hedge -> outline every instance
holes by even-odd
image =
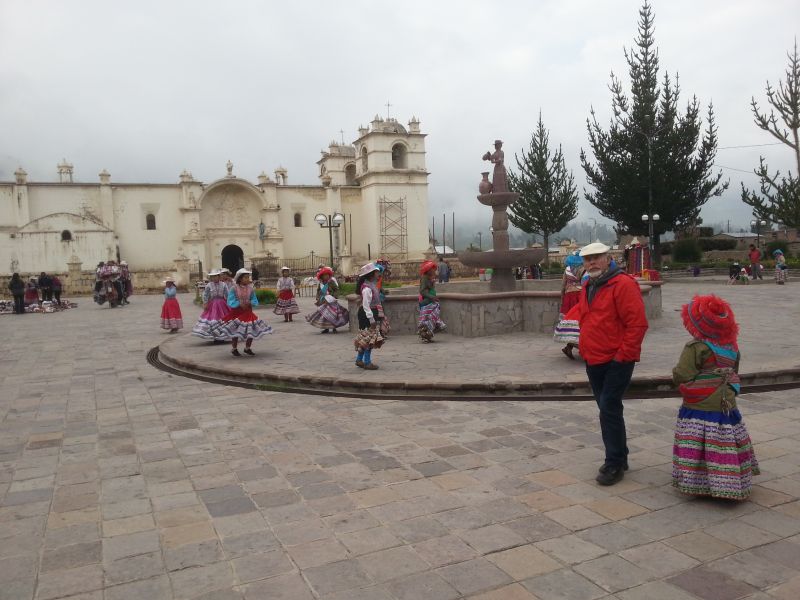
[[[737,241],[732,239],[698,238],[684,238],[687,239],[696,239],[696,240],[702,252],[717,250],[735,250],[737,246]],[[673,246],[675,242],[666,242],[661,244],[660,251],[661,255],[669,255],[673,253]]]
[[[787,240],[772,240],[767,244],[764,258],[773,258],[773,251],[777,249],[781,249],[788,260],[790,256]]]
[[[255,290],[256,296],[260,304],[274,304],[277,299],[277,295],[275,291],[271,289],[261,288]]]
[[[701,260],[702,254],[701,246],[696,238],[687,238],[674,241],[672,245],[672,257],[675,262],[697,262]]]

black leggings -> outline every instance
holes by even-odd
[[[24,314],[25,312],[24,298],[24,294],[13,294],[14,304],[14,313],[19,314]]]

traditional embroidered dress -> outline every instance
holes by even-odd
[[[578,344],[579,340],[579,326],[577,318],[569,318],[568,315],[573,307],[577,306],[580,300],[581,284],[581,274],[576,267],[568,267],[565,270],[562,282],[562,300],[560,310],[559,319],[555,326],[553,338],[555,342],[571,344]],[[571,254],[569,258],[575,258]]]
[[[212,328],[212,333],[216,336],[220,335],[224,339],[231,340],[235,338],[239,340],[258,339],[273,332],[272,328],[263,320],[257,317],[251,308],[259,304],[252,284],[244,285],[233,284],[229,288],[227,298],[227,304],[231,311],[221,319],[217,327]]]
[[[230,311],[227,302],[228,285],[220,281],[212,282],[207,283],[203,291],[203,302],[205,307],[198,320],[192,330],[192,334],[210,341],[227,341],[228,339],[218,327],[222,320]]]
[[[380,327],[381,321],[385,318],[381,302],[380,293],[375,283],[366,281],[362,284],[361,293],[361,300],[357,315],[358,316],[359,332],[354,340],[355,349],[360,354],[364,351],[379,348],[384,344],[385,338]],[[376,323],[376,327],[371,327],[370,319]]]
[[[34,281],[30,281],[25,284],[24,303],[25,305],[29,305],[34,304],[39,302],[39,294],[37,285]]]
[[[293,277],[282,277],[278,279],[277,284],[278,298],[273,312],[278,315],[296,314],[300,312],[300,309],[295,298],[295,285]]]
[[[736,396],[740,390],[740,380],[737,372],[740,356],[734,335],[719,335],[724,342],[716,343],[698,337],[686,344],[677,365],[673,370],[673,380],[679,387],[683,402],[678,414],[673,446],[673,485],[686,494],[741,500],[750,496],[752,476],[760,472],[749,435],[736,404]],[[696,298],[684,310],[684,321],[690,321],[686,328],[694,335],[701,335],[704,329],[710,336],[709,311],[690,307],[708,297]],[[731,317],[727,303],[720,301]]]
[[[423,275],[420,283],[419,302],[418,334],[423,341],[430,342],[433,338],[435,333],[446,329],[446,325],[441,318],[439,302],[436,299],[436,293],[434,281],[425,275]]]
[[[349,323],[349,311],[340,305],[336,299],[338,295],[338,286],[334,279],[330,279],[324,283],[320,281],[318,287],[316,304],[318,308],[312,313],[306,315],[306,319],[310,325],[322,329],[334,329],[345,326]]]
[[[165,298],[162,308],[161,315],[161,328],[169,330],[179,329],[183,329],[183,323],[181,310],[178,301],[176,297],[177,293],[177,288],[173,285],[165,288],[164,294]]]

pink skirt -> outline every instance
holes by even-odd
[[[192,334],[210,341],[225,341],[230,338],[225,337],[218,329],[214,333],[214,328],[229,314],[230,310],[224,298],[217,297],[211,299],[192,330]]]

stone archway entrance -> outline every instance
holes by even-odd
[[[244,266],[244,254],[242,249],[234,243],[223,248],[221,252],[221,258],[222,266],[230,270],[233,275],[236,271]]]

